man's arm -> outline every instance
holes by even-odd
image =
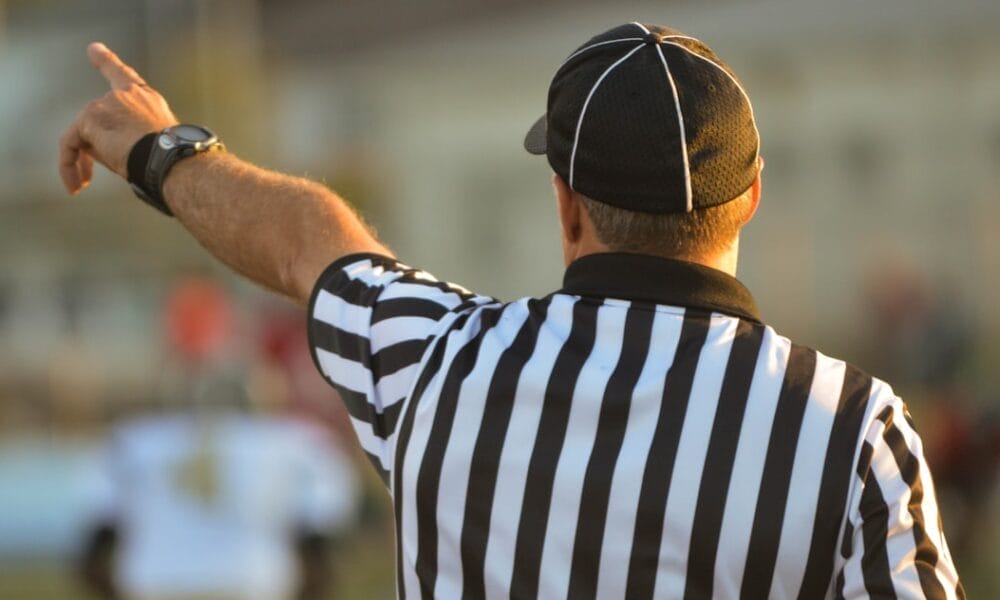
[[[164,195],[173,213],[206,249],[236,271],[265,286],[283,293],[305,304],[322,270],[339,257],[358,252],[370,252],[391,256],[391,251],[378,242],[350,206],[322,184],[262,169],[225,153],[206,153],[178,162],[170,172],[164,184]]]
[[[339,257],[358,252],[370,252],[393,256],[340,197],[319,183],[258,168],[228,153],[207,153],[179,161],[169,173],[162,189],[171,211],[205,248],[234,270],[263,285],[305,303],[318,276],[327,265]],[[127,178],[127,157],[134,143],[146,134],[178,123],[163,97],[145,83],[139,75],[102,44],[91,44],[87,50],[89,59],[109,83],[111,90],[103,97],[86,105],[60,140],[60,174],[69,193],[77,194],[90,183],[94,159],[122,178]]]

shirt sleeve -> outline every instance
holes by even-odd
[[[328,267],[318,280],[309,305],[308,335],[313,358],[320,372],[338,393],[345,404],[360,444],[385,482],[392,470],[394,441],[401,410],[419,375],[429,343],[444,331],[453,317],[479,306],[496,302],[493,298],[474,294],[460,286],[439,281],[426,272],[406,266],[391,258],[372,254],[357,254],[341,258]]]
[[[844,598],[892,597],[905,598],[965,598],[964,593],[945,539],[931,475],[923,454],[922,442],[916,432],[904,403],[890,391],[884,400],[876,403],[862,440],[842,547],[845,561],[837,579],[837,596]]]

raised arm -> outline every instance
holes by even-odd
[[[163,184],[164,199],[176,217],[206,249],[234,270],[263,285],[305,303],[318,276],[328,264],[342,256],[358,252],[371,252],[392,256],[354,212],[340,197],[319,183],[262,169],[226,153],[205,153],[179,161],[169,173]],[[59,171],[69,193],[78,194],[91,180],[94,160],[126,179],[128,154],[136,142],[146,134],[179,123],[162,96],[104,45],[96,42],[87,48],[88,58],[109,83],[110,92],[85,106],[60,140]]]

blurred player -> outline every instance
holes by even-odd
[[[351,463],[332,443],[325,430],[298,419],[249,412],[244,388],[204,367],[200,376],[193,375],[188,402],[171,401],[168,409],[123,422],[111,434],[102,470],[95,482],[92,529],[83,560],[83,576],[90,588],[104,597],[144,600],[266,600],[322,597],[330,582],[329,537],[353,520],[356,491]],[[228,307],[220,291],[205,283],[182,286],[168,301],[167,323],[173,350],[185,363],[202,362],[225,337]]]

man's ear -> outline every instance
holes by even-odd
[[[564,243],[574,244],[579,241],[582,229],[581,224],[581,217],[582,203],[576,198],[566,182],[558,174],[554,174],[552,180],[556,198],[558,214]]]
[[[750,221],[754,216],[758,208],[762,192],[762,179],[761,174],[764,167],[764,161],[762,157],[758,157],[759,167],[758,173],[752,184],[750,189],[751,201],[746,214],[743,220],[744,225]]]

